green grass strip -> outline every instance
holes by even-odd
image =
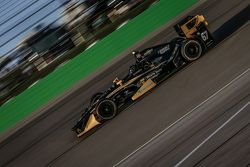
[[[99,42],[91,48],[85,51],[63,66],[59,68],[45,78],[41,80],[36,84],[19,95],[7,103],[0,107],[0,133],[1,133],[39,108],[71,87],[79,81],[99,68],[120,53],[148,35],[151,32],[155,30],[197,2],[197,0],[161,0],[160,2],[152,6],[147,10],[129,22],[124,26],[111,34]]]

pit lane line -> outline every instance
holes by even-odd
[[[218,94],[228,87],[243,76],[249,72],[250,72],[250,68],[249,68],[243,72],[228,83],[205,100],[188,112],[170,125],[164,129],[159,133],[153,137],[145,143],[139,147],[134,151],[128,155],[120,161],[113,166],[113,167],[117,167],[120,165],[129,158],[139,151],[152,142],[175,125],[188,116],[192,113],[197,109],[207,102],[213,98]],[[177,165],[176,163],[176,167],[178,167],[178,165],[180,162],[180,164],[184,162],[185,160],[206,142],[206,140],[208,140],[214,135],[222,128],[228,123],[243,110],[250,104],[250,100],[248,103],[243,106],[240,110],[231,117],[222,125],[206,139],[199,145],[197,146],[198,148],[196,148],[192,151],[185,157],[184,156],[183,161],[181,160]]]

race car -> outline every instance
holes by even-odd
[[[80,119],[72,129],[77,134],[78,138],[95,127],[107,121],[112,119],[128,104],[136,100],[151,90],[187,64],[198,59],[206,52],[208,48],[212,46],[213,40],[211,35],[207,28],[207,24],[203,16],[195,16],[186,18],[176,25],[175,28],[180,36],[173,39],[170,42],[155,46],[146,49],[136,54],[140,54],[140,60],[136,59],[136,63],[130,67],[128,74],[123,79],[115,78],[112,85],[105,91],[94,94],[90,100],[90,103],[83,113]],[[193,26],[192,28],[189,24],[191,20]],[[205,33],[206,39],[203,36]],[[189,28],[189,31],[185,28]],[[196,31],[193,30],[194,27]]]

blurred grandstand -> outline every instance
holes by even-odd
[[[95,41],[103,38],[116,29],[119,25],[141,13],[157,0],[61,0],[63,10],[61,12],[59,19],[63,19],[63,24],[59,25],[54,24],[56,21],[48,25],[40,24],[33,28],[19,44],[13,49],[4,55],[0,57],[0,106],[9,99],[23,91],[39,79],[45,76],[54,70],[57,66],[82,52]]]

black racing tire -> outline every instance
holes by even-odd
[[[108,99],[105,99],[100,102],[99,103],[96,108],[96,114],[99,119],[104,120],[104,121],[109,120],[115,117],[117,113],[117,107],[116,103],[112,100]]]
[[[192,40],[189,40],[185,41],[181,48],[181,53],[184,59],[188,61],[189,62],[195,61],[196,60],[200,58],[203,52],[203,49],[201,43],[199,41],[191,39]]]
[[[102,92],[99,92],[95,94],[91,97],[90,101],[90,105],[94,104],[103,94]]]

